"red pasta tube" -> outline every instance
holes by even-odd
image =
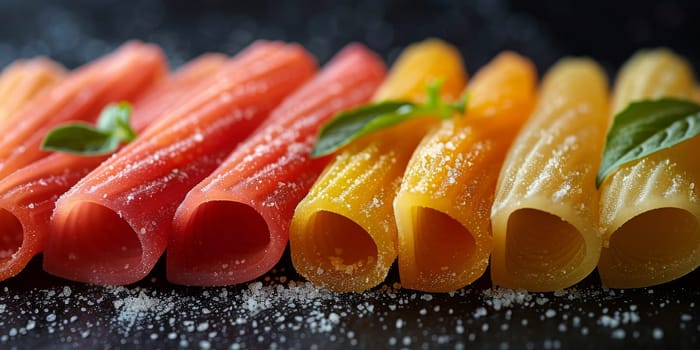
[[[190,189],[213,171],[238,143],[250,134],[282,99],[310,78],[315,73],[316,65],[312,57],[300,46],[275,43],[257,43],[227,63],[220,73],[205,83],[201,92],[187,98],[181,106],[158,120],[139,137],[86,176],[58,200],[51,222],[51,232],[44,251],[44,269],[50,273],[68,279],[98,284],[127,284],[140,280],[149,272],[166,247],[168,233],[176,208]]]
[[[108,157],[104,156],[85,157],[62,153],[57,153],[48,156],[14,172],[0,181],[0,249],[0,281],[18,274],[34,256],[42,250],[49,230],[49,221],[57,198]],[[221,55],[209,54],[201,57],[182,67],[176,74],[161,82],[133,104],[132,124],[135,131],[140,132],[154,120],[170,109],[177,108],[179,100],[196,89],[201,82],[215,73],[223,64],[225,57]]]
[[[161,50],[154,46],[130,41],[115,52],[77,70],[62,81],[43,92],[5,122],[3,128],[11,131],[4,134],[0,141],[0,179],[20,168],[50,154],[40,150],[41,141],[48,132],[59,124],[73,120],[94,121],[103,107],[112,102],[136,100],[142,93],[162,78],[166,71],[166,62]]]
[[[327,163],[329,158],[310,159],[309,154],[320,126],[339,111],[352,108],[368,101],[385,76],[384,63],[369,50],[356,44],[345,49],[330,62],[317,77],[285,100],[255,134],[235,150],[216,171],[190,191],[176,213],[167,253],[167,271],[169,281],[180,284],[206,286],[235,284],[253,279],[265,273],[277,263],[283,253],[289,237],[289,227],[296,205],[306,194]]]

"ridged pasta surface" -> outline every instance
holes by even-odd
[[[413,151],[427,131],[440,123],[436,118],[418,118],[395,127],[377,132],[355,142],[339,153],[322,174],[307,196],[297,207],[290,229],[290,243],[294,267],[303,275],[312,282],[337,291],[364,291],[382,282],[397,255],[397,236],[392,204],[398,190],[404,170]],[[436,79],[443,79],[441,94],[445,99],[452,99],[458,96],[464,86],[466,78],[460,55],[456,49],[438,40],[429,40],[407,48],[398,59],[386,80],[375,95],[374,100],[406,98],[416,100],[424,98],[426,85]]]
[[[556,64],[545,76],[538,103],[531,117],[514,142],[501,172],[491,215],[494,239],[491,272],[493,283],[505,287],[526,289],[532,291],[550,291],[571,286],[586,276],[596,267],[601,247],[598,229],[598,193],[595,186],[595,178],[600,160],[609,109],[606,77],[598,65],[587,59],[565,59]]]
[[[536,73],[530,62],[514,53],[503,53],[477,73],[469,88],[471,99],[467,114],[443,122],[440,128],[428,135],[414,153],[406,170],[400,191],[394,202],[399,238],[399,268],[403,287],[421,290],[441,292],[454,290],[469,284],[482,275],[488,265],[491,248],[490,212],[499,171],[506,153],[518,130],[531,111],[535,96]]]
[[[604,247],[598,269],[604,286],[620,288],[645,287],[671,281],[692,271],[700,265],[700,204],[695,183],[700,183],[700,166],[697,159],[697,151],[700,147],[700,138],[696,137],[678,145],[622,166],[608,176],[601,186],[601,224],[603,231]],[[680,57],[665,49],[644,51],[631,58],[621,71],[614,90],[613,112],[617,113],[633,101],[666,97],[692,98],[696,91],[693,73],[688,63]]]

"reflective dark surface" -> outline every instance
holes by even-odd
[[[225,288],[186,288],[167,284],[162,260],[147,279],[126,288],[88,286],[55,278],[42,272],[40,258],[35,259],[21,275],[0,283],[0,348],[314,348],[491,348],[495,349],[620,348],[699,348],[699,271],[677,281],[649,289],[617,291],[603,290],[596,275],[561,293],[525,293],[490,289],[488,276],[456,294],[424,294],[398,288],[395,268],[384,285],[364,294],[333,294],[302,283],[286,256],[274,272],[255,283]],[[361,41],[391,61],[405,44],[431,36],[441,37],[460,47],[471,73],[501,50],[512,49],[531,57],[542,71],[563,55],[584,54],[600,60],[611,74],[637,48],[662,45],[672,47],[696,64],[700,59],[699,30],[694,18],[700,13],[700,2],[637,2],[630,6],[612,2],[573,2],[437,1],[419,4],[407,1],[341,1],[329,3],[274,1],[235,2],[221,1],[66,1],[0,0],[0,67],[17,58],[42,54],[74,67],[107,52],[132,37],[162,45],[174,67],[205,51],[234,53],[257,38],[300,41],[323,62],[348,42]]]
[[[397,285],[398,275],[394,267],[386,283],[368,292],[357,294],[332,293],[307,284],[291,269],[290,259],[286,255],[274,271],[256,281],[228,288],[198,288],[174,286],[165,282],[164,261],[143,281],[129,287],[99,287],[64,281],[42,273],[39,259],[35,259],[21,275],[0,284],[0,348],[135,348],[158,349],[184,348],[215,349],[272,348],[326,349],[339,348],[392,348],[583,349],[608,348],[637,349],[641,348],[696,349],[700,341],[698,271],[675,282],[652,288],[629,290],[609,290],[600,288],[597,276],[593,275],[572,288],[556,293],[530,293],[490,288],[489,277],[483,277],[471,286],[452,294],[428,294],[402,289]]]

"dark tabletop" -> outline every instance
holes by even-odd
[[[394,266],[385,284],[362,294],[335,294],[310,285],[294,272],[287,253],[275,270],[254,282],[228,288],[185,288],[166,283],[163,260],[146,279],[129,287],[99,287],[65,281],[43,273],[39,256],[20,275],[0,283],[0,348],[226,348],[468,348],[523,349],[596,348],[673,348],[696,349],[700,346],[699,271],[659,287],[630,290],[603,290],[595,273],[573,288],[555,293],[530,293],[492,288],[487,274],[471,286],[451,294],[428,294],[402,289]],[[0,67],[19,57],[47,55],[73,68],[113,49],[126,40],[135,38],[161,45],[175,67],[203,52],[216,51],[232,54],[259,37],[300,42],[324,62],[348,42],[361,41],[391,62],[406,44],[428,37],[440,37],[458,46],[471,73],[500,51],[510,48],[531,58],[542,72],[563,55],[586,55],[595,58],[612,74],[632,52],[643,47],[667,46],[688,57],[695,66],[700,62],[699,27],[695,18],[700,12],[700,1],[637,1],[629,4],[613,1],[556,1],[528,2],[443,0],[430,2],[361,0],[318,3],[311,1],[140,1],[86,0],[64,1],[0,0]]]

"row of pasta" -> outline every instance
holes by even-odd
[[[208,53],[171,72],[159,47],[130,41],[115,52],[70,72],[46,58],[19,61],[3,69],[0,80],[0,281],[18,275],[33,257],[43,252],[44,271],[67,279],[96,284],[130,284],[145,277],[165,252],[168,280],[177,284],[203,286],[230,285],[257,279],[276,265],[289,243],[294,269],[311,282],[336,291],[365,291],[383,282],[396,259],[403,287],[430,292],[447,292],[467,286],[489,270],[494,285],[540,292],[570,287],[597,270],[605,287],[636,288],[664,283],[684,276],[700,266],[700,203],[694,183],[700,180],[700,163],[693,154],[700,146],[700,96],[690,64],[666,48],[638,52],[620,69],[612,90],[603,69],[590,58],[563,58],[539,78],[531,61],[515,53],[502,52],[468,78],[459,50],[435,38],[406,47],[388,72],[381,58],[360,44],[350,44],[320,69],[312,55],[297,44],[258,41],[232,57]]]

